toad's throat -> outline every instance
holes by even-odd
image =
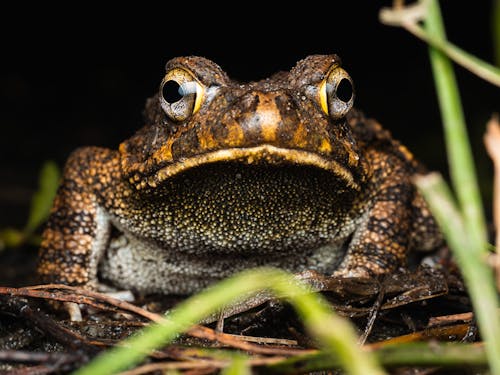
[[[354,190],[359,190],[360,186],[349,169],[346,168],[336,161],[315,153],[303,150],[283,148],[266,144],[258,146],[243,148],[233,148],[218,150],[191,156],[187,158],[176,161],[160,169],[155,173],[140,181],[136,186],[139,189],[150,187],[154,188],[163,182],[187,170],[209,164],[224,162],[240,163],[250,165],[254,164],[273,165],[289,165],[309,167],[314,167],[334,175],[345,183],[347,187]]]
[[[360,215],[352,208],[363,209],[357,200],[359,193],[352,189],[337,175],[313,166],[293,165],[244,164],[237,161],[225,161],[193,167],[166,180],[155,188],[144,190],[140,200],[130,200],[131,212],[141,211],[142,215],[131,215],[125,228],[120,228],[125,222],[116,219],[116,226],[145,242],[149,241],[173,254],[190,254],[198,256],[204,254],[237,255],[247,257],[260,255],[286,256],[291,253],[307,256],[310,252],[328,244],[343,242],[352,231],[353,215]]]

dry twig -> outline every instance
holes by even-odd
[[[0,295],[20,296],[60,301],[88,304],[92,307],[106,311],[119,311],[130,312],[155,322],[161,323],[166,321],[162,315],[151,312],[127,302],[119,300],[104,294],[75,287],[59,284],[47,284],[21,288],[16,288],[0,287]],[[290,340],[274,341],[282,345],[276,347],[268,345],[264,346],[249,343],[244,337],[218,332],[210,328],[199,325],[195,325],[185,333],[197,338],[216,342],[254,354],[279,355],[287,356],[312,352],[311,350],[282,347],[285,345],[290,344]],[[252,338],[252,341],[259,341],[263,342],[267,339]]]

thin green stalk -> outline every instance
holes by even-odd
[[[483,347],[472,344],[452,343],[435,343],[417,342],[413,343],[385,346],[373,351],[373,353],[384,367],[413,366],[442,366],[447,369],[469,367],[477,366],[486,367],[488,364],[484,349]],[[271,365],[267,365],[263,372],[273,374],[308,373],[338,367],[339,363],[337,358],[323,352],[295,356]]]
[[[307,327],[332,356],[338,356],[340,365],[350,374],[377,375],[384,373],[375,360],[371,353],[363,351],[357,344],[357,339],[355,331],[349,321],[336,315],[321,295],[310,292],[308,288],[298,281],[291,275],[281,270],[265,268],[243,272],[220,282],[212,287],[182,302],[168,315],[168,319],[161,323],[151,325],[132,337],[124,341],[120,347],[116,347],[102,354],[86,366],[77,371],[77,375],[87,375],[112,374],[137,363],[144,359],[150,351],[168,343],[195,323],[223,306],[251,295],[263,289],[271,289],[278,297],[288,299],[298,312]]]
[[[445,235],[455,255],[465,280],[477,318],[479,329],[484,340],[486,352],[492,373],[500,375],[500,322],[496,314],[499,303],[492,270],[485,263],[487,251],[486,228],[472,154],[467,136],[465,123],[452,65],[448,58],[440,51],[430,46],[429,53],[442,116],[450,167],[450,173],[454,189],[457,195],[463,222],[463,230],[456,228]],[[442,40],[446,39],[439,6],[437,0],[430,0],[425,25],[426,30]],[[432,209],[442,227],[446,227],[447,216],[439,217],[440,206],[432,203],[432,195],[426,194]]]
[[[471,298],[481,335],[485,342],[486,354],[493,374],[500,374],[500,321],[497,314],[499,303],[496,291],[493,273],[490,267],[484,262],[484,258],[476,251],[470,251],[475,247],[481,247],[465,228],[464,219],[454,203],[452,194],[443,178],[439,174],[435,173],[416,179],[417,185],[421,190],[442,230],[449,245],[453,251],[461,270]]]
[[[432,209],[432,212],[438,223],[443,233],[447,240],[449,246],[453,249],[458,248],[463,249],[463,252],[467,252],[469,239],[465,227],[464,221],[458,206],[456,204],[451,190],[440,174],[436,172],[417,176],[414,181],[423,194],[426,201]]]
[[[400,25],[430,44],[429,52],[444,128],[452,184],[457,196],[458,206],[454,202],[452,195],[444,182],[434,176],[417,181],[450,246],[454,253],[463,275],[471,297],[482,337],[485,341],[486,351],[491,370],[495,374],[500,374],[500,323],[496,313],[499,303],[492,271],[485,261],[488,252],[485,222],[472,154],[469,143],[461,104],[452,64],[446,55],[484,78],[486,74],[500,82],[500,70],[487,64],[447,42],[438,2],[437,0],[421,0],[417,7],[412,8],[412,13],[392,13],[388,11],[380,17],[387,23]],[[416,22],[424,16],[425,31]]]
[[[430,46],[429,52],[445,134],[446,146],[448,154],[448,159],[453,187],[457,197],[461,211],[464,216],[466,229],[473,238],[479,245],[478,250],[486,253],[487,235],[479,190],[473,160],[473,156],[468,139],[467,132],[459,92],[451,62],[442,52]],[[445,41],[446,37],[437,0],[429,1],[427,16],[425,20],[425,29],[439,39]]]
[[[230,365],[224,369],[221,373],[221,375],[251,375],[250,367],[248,363],[248,359],[246,356],[239,354],[241,355],[233,355],[233,357]]]
[[[427,32],[417,24],[412,23],[410,24],[404,24],[403,27],[419,38],[423,40],[432,46],[446,54],[449,57],[458,64],[472,72],[479,77],[495,85],[500,87],[500,69],[480,59],[449,42],[439,38],[432,34]]]
[[[447,40],[432,32],[421,27],[418,23],[426,14],[428,4],[429,0],[420,0],[420,2],[405,6],[403,9],[396,8],[383,8],[380,12],[379,17],[381,22],[387,25],[403,27],[412,34],[445,54],[451,59],[458,64],[472,72],[479,77],[497,86],[500,86],[500,69],[494,65],[488,63],[465,51]],[[500,54],[500,7],[498,4],[500,0],[496,0],[497,4],[496,15],[493,16],[494,40],[496,35],[496,43],[493,48]],[[497,66],[500,64],[497,59]]]

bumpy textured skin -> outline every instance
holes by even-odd
[[[60,187],[44,232],[39,258],[38,273],[44,282],[58,282],[95,288],[104,283],[145,293],[191,293],[239,270],[260,265],[276,266],[295,272],[307,269],[342,276],[361,276],[383,274],[405,266],[408,252],[414,249],[429,250],[441,243],[441,236],[427,207],[411,181],[413,175],[424,170],[407,150],[376,122],[353,108],[344,118],[332,120],[322,109],[318,101],[318,87],[332,67],[341,63],[336,55],[313,55],[302,60],[289,72],[282,72],[261,81],[243,84],[232,81],[218,65],[201,57],[180,57],[167,62],[166,70],[181,68],[190,72],[207,90],[199,110],[182,122],[172,122],[160,107],[158,94],[147,101],[145,113],[146,125],[116,150],[91,147],[76,149],[67,161]]]

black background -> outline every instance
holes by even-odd
[[[378,20],[378,11],[391,1],[355,1],[305,2],[298,5],[267,3],[234,2],[227,5],[212,3],[201,6],[191,2],[138,5],[118,4],[112,9],[91,8],[83,3],[71,3],[71,7],[55,9],[27,7],[3,12],[0,81],[0,225],[22,225],[25,221],[30,197],[37,184],[37,174],[44,160],[52,159],[62,166],[69,153],[78,146],[93,145],[114,148],[142,125],[142,109],[146,98],[155,92],[163,75],[165,62],[173,56],[195,54],[213,59],[234,78],[243,81],[260,79],[276,71],[289,69],[301,58],[314,53],[338,53],[355,83],[357,94],[356,105],[368,115],[376,118],[431,168],[447,174],[447,164],[439,112],[425,44],[403,30],[383,25]],[[459,67],[455,67],[485,202],[490,201],[491,164],[481,144],[485,124],[491,113],[500,111],[500,90]],[[473,2],[440,1],[449,39],[468,51],[489,62],[493,61],[492,14],[493,0]]]

